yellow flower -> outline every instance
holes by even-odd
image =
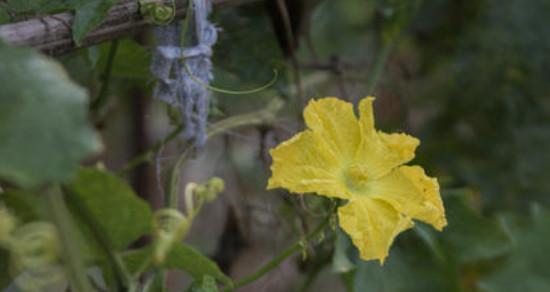
[[[268,184],[268,189],[281,187],[295,193],[307,193],[312,192],[325,196],[347,200],[347,204],[338,209],[339,223],[343,230],[349,234],[355,246],[359,249],[361,258],[365,260],[378,259],[382,264],[395,237],[401,232],[413,226],[412,218],[423,221],[440,230],[447,224],[441,199],[437,180],[426,175],[422,167],[402,165],[413,159],[415,150],[420,143],[418,139],[405,134],[387,134],[375,130],[372,104],[375,98],[369,97],[362,100],[359,105],[360,119],[355,116],[352,104],[336,98],[330,97],[310,102],[304,111],[304,119],[308,128],[271,150],[273,161],[271,168],[272,174]]]

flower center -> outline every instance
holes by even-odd
[[[356,164],[352,164],[345,173],[345,178],[346,184],[349,189],[353,191],[359,192],[363,192],[367,188],[368,180],[368,176],[365,168],[361,166]]]

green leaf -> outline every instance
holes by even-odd
[[[73,38],[76,44],[80,45],[88,33],[102,23],[104,19],[107,15],[110,9],[116,2],[115,0],[77,0],[75,7],[75,17],[73,27]]]
[[[151,60],[151,54],[144,47],[133,40],[129,39],[119,40],[117,52],[112,65],[112,76],[114,77],[128,79],[138,79],[139,84],[144,84],[143,79],[147,79],[151,77],[151,74],[149,68]],[[99,60],[98,67],[103,71],[107,64],[107,58],[110,47],[110,43],[101,46],[101,57]]]
[[[216,263],[206,257],[189,245],[183,243],[179,245],[175,245],[167,256],[165,261],[160,268],[171,270],[181,270],[187,272],[196,280],[202,280],[204,276],[210,276],[227,285],[231,285],[232,283],[231,279],[222,272]],[[149,246],[141,249],[130,251],[124,254],[124,259],[130,272],[136,272],[141,265],[151,254],[152,248]]]
[[[27,49],[4,47],[0,45],[0,95],[0,166],[0,177],[25,187],[40,185],[52,181],[67,181],[72,179],[80,161],[100,149],[100,143],[87,118],[87,95],[84,89],[71,82],[63,69],[53,60]]]
[[[143,235],[150,233],[152,224],[152,213],[148,204],[136,195],[130,187],[121,179],[107,172],[91,168],[89,169],[81,169],[75,181],[72,185],[72,190],[71,195],[75,196],[79,204],[87,210],[95,220],[100,230],[104,232],[110,243],[115,249],[120,250],[128,247],[128,245]]]
[[[511,240],[501,224],[495,220],[484,217],[476,212],[468,206],[467,197],[470,194],[466,191],[450,195],[447,195],[445,201],[446,213],[449,224],[443,232],[437,235],[440,239],[443,248],[447,254],[461,264],[472,264],[477,262],[490,260],[505,255],[511,251]]]
[[[509,228],[515,243],[512,255],[503,263],[499,265],[499,269],[488,275],[481,280],[480,287],[482,291],[493,292],[501,291],[514,292],[535,292],[550,291],[550,263],[548,259],[550,252],[550,210],[534,205],[530,219],[526,220],[519,216],[505,216],[503,220]]]
[[[436,291],[456,291],[456,282],[452,280],[447,272],[447,268],[436,260],[430,253],[426,246],[408,246],[396,246],[392,248],[390,255],[382,267],[378,262],[372,261],[367,262],[361,261],[358,263],[358,267],[355,273],[354,286],[354,291],[359,292],[367,291],[388,292],[413,292]]]

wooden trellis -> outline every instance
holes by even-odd
[[[50,54],[60,54],[77,48],[72,39],[72,35],[71,28],[74,16],[72,12],[65,12],[56,14],[38,17],[15,23],[0,25],[0,39],[9,44],[15,46],[30,46]],[[134,0],[131,1],[125,0],[120,3],[112,7],[104,21],[99,27],[89,33],[82,43],[81,47],[86,47],[126,36],[142,28],[148,24],[140,14],[138,1]],[[259,0],[213,0],[215,7],[230,6],[234,6],[252,2],[257,2]],[[185,15],[186,6],[184,1],[176,1],[176,16],[181,16]]]

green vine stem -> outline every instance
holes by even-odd
[[[265,108],[256,112],[234,116],[224,119],[209,126],[207,132],[208,139],[226,132],[231,129],[246,126],[263,124],[272,122],[275,118],[275,114],[283,107],[283,101],[275,97]],[[191,149],[188,145],[180,155],[172,169],[169,187],[167,202],[168,206],[174,208],[178,208],[179,200],[179,193],[178,189],[179,183],[179,179],[181,176],[181,169]]]
[[[271,271],[276,268],[285,260],[289,257],[303,249],[304,243],[311,240],[320,234],[331,221],[333,215],[333,211],[331,209],[331,213],[318,225],[309,233],[302,239],[298,241],[292,245],[288,247],[266,264],[254,273],[240,280],[235,283],[234,287],[227,288],[223,291],[227,292],[231,291],[245,286],[256,281]]]
[[[167,135],[164,138],[157,142],[149,149],[135,157],[126,164],[122,169],[116,173],[121,176],[128,174],[132,170],[142,164],[150,162],[154,157],[157,152],[165,145],[171,141],[176,138],[183,129],[183,125],[179,125],[175,128]]]
[[[204,82],[194,75],[191,71],[187,64],[184,64],[184,68],[192,80],[202,86],[214,92],[231,95],[245,95],[257,93],[262,91],[270,87],[275,84],[278,78],[278,70],[273,69],[273,78],[263,85],[259,87],[251,89],[237,90],[226,89],[214,86]]]
[[[64,200],[62,193],[59,186],[55,186],[47,191],[47,201],[49,214],[53,223],[57,226],[60,241],[62,246],[64,260],[66,264],[66,269],[70,279],[71,286],[73,291],[86,292],[93,292],[92,287],[87,277],[86,269],[77,242],[78,242],[74,227],[71,220],[69,211]]]
[[[107,58],[107,62],[102,77],[103,81],[97,98],[93,101],[90,108],[94,111],[98,110],[104,105],[107,100],[108,92],[110,85],[111,76],[115,57],[117,53],[119,43],[117,39],[111,42]]]
[[[225,119],[217,122],[210,125],[207,134],[210,138],[236,127],[259,125],[273,122],[276,114],[283,106],[283,101],[278,98],[274,98],[265,108],[255,112],[234,116]],[[129,161],[122,169],[118,171],[118,175],[124,175],[128,173],[133,169],[142,164],[150,162],[154,157],[156,152],[164,145],[175,139],[183,129],[182,125],[178,125],[175,129],[170,132],[166,137],[154,144],[151,148]]]

